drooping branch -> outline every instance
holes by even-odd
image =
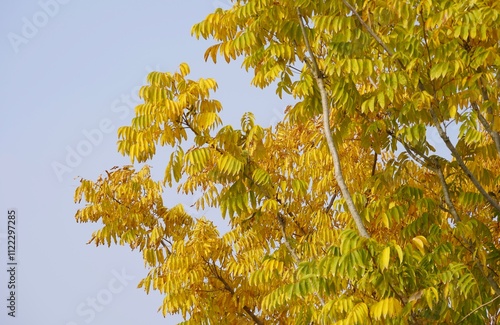
[[[487,113],[492,116],[492,121],[488,123],[488,122],[482,115],[479,110],[479,108],[476,103],[476,110],[478,114],[479,119],[485,129],[490,135],[494,141],[497,150],[500,155],[500,134],[491,127],[491,124],[494,123],[493,110],[491,106],[487,106]],[[478,81],[479,86],[481,91],[483,102],[490,102],[490,97],[486,88],[485,83],[482,76]],[[482,70],[480,67],[479,71],[482,72]]]
[[[449,191],[449,187],[444,176],[441,165],[438,158],[432,159],[409,145],[398,137],[397,140],[399,142],[403,145],[407,153],[416,161],[422,166],[428,169],[436,174],[441,184],[442,189],[444,198],[446,203],[448,207],[447,211],[453,216],[455,222],[459,222],[461,219],[458,214],[452,201]],[[393,132],[389,132],[390,136],[395,136]]]
[[[218,270],[218,268],[214,263],[210,263],[208,260],[204,259],[205,262],[215,278],[219,281],[221,282],[224,287],[224,291],[225,290],[230,293],[231,297],[235,295],[235,291],[229,284],[222,276]],[[255,324],[260,325],[264,325],[264,322],[247,306],[245,305],[242,307],[246,314],[253,320]]]
[[[490,124],[482,114],[479,109],[479,107],[477,103],[474,102],[470,104],[476,113],[480,122],[483,126],[484,128],[492,138],[495,144],[496,149],[499,154],[500,154],[500,137],[499,133],[493,130]]]
[[[308,39],[302,16],[298,7],[297,12],[302,33],[307,51],[309,54],[311,63],[308,63],[319,90],[321,97],[321,103],[323,111],[323,127],[327,144],[333,160],[335,177],[347,205],[349,211],[355,223],[359,233],[363,237],[368,238],[370,237],[363,223],[361,216],[356,208],[350,192],[345,182],[341,167],[339,154],[331,132],[329,119],[330,113],[328,98],[323,79],[323,74],[319,67],[311,46]]]
[[[496,210],[500,212],[500,207],[499,203],[492,198],[487,192],[465,164],[460,154],[454,145],[453,145],[445,131],[443,129],[437,118],[433,109],[431,109],[430,112],[433,122],[433,123],[437,130],[439,135],[444,142],[447,147],[450,151],[452,155],[456,160],[458,164],[467,177],[468,177],[476,188],[481,194]]]

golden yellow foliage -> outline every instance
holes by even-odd
[[[378,1],[238,0],[228,10],[218,9],[192,28],[194,36],[214,39],[216,44],[207,49],[205,59],[230,61],[242,56],[244,69],[254,71],[253,86],[276,87],[276,95],[291,94],[296,100],[276,126],[267,128],[256,125],[252,112],[242,116],[240,128],[222,123],[219,114],[223,106],[211,97],[218,84],[212,79],[189,80],[190,67],[183,62],[176,73],[152,72],[139,94],[145,103],[138,105],[130,125],[118,129],[118,151],[136,162],[148,162],[156,153],[157,145],[172,147],[163,181],[152,180],[148,165],[136,171],[133,166],[113,167],[95,182],[82,179],[74,200],[87,202],[75,215],[78,222],[101,222],[104,226],[90,238],[97,245],[114,243],[141,250],[150,274],[139,283],[148,292],[152,289],[164,294],[162,313],[181,313],[188,324],[496,324],[500,317],[500,138],[499,93],[500,79],[500,3],[494,0],[422,1]],[[221,235],[209,219],[190,217],[181,205],[165,206],[162,189],[175,186],[182,193],[191,195],[201,189],[195,205],[199,209],[218,207],[222,217],[230,218],[230,231]],[[429,137],[433,130],[439,139],[441,148],[434,148]]]

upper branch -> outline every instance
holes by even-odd
[[[370,237],[363,223],[361,216],[357,210],[351,195],[343,177],[338,151],[331,132],[329,118],[330,114],[328,98],[323,79],[324,77],[320,69],[307,36],[302,16],[299,9],[297,7],[297,12],[302,33],[307,51],[309,54],[311,62],[309,65],[312,71],[315,80],[320,92],[323,112],[323,127],[328,147],[333,159],[335,177],[353,219],[361,236],[368,238]]]

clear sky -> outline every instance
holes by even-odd
[[[203,52],[210,42],[196,40],[190,36],[190,27],[219,6],[228,6],[229,0],[117,0],[95,1],[63,0],[5,0],[0,3],[0,111],[0,222],[0,324],[78,325],[83,324],[174,324],[181,321],[181,317],[169,316],[166,321],[157,311],[163,297],[157,294],[147,295],[135,286],[146,273],[141,256],[126,247],[98,247],[85,244],[98,225],[77,224],[73,218],[78,206],[73,203],[73,193],[78,183],[76,177],[94,179],[106,169],[129,162],[116,152],[116,128],[129,122],[138,99],[136,93],[150,70],[172,71],[182,62],[190,63],[193,77],[216,77],[220,87],[215,96],[224,104],[223,120],[236,125],[244,111],[253,111],[261,125],[268,126],[279,119],[285,106],[270,90],[264,92],[250,86],[251,76],[241,69],[238,62],[228,65],[223,60],[216,65],[203,62]],[[9,209],[16,209],[16,318],[8,316],[9,278],[7,259],[7,219]],[[167,204],[171,206],[179,202],[191,204],[194,198],[179,197],[168,191]],[[224,227],[216,212],[210,211],[208,216]],[[159,179],[165,164],[155,162]]]

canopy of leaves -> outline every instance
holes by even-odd
[[[174,73],[152,72],[139,94],[145,102],[137,107],[130,125],[118,129],[118,150],[133,162],[146,162],[154,156],[158,145],[173,148],[162,180],[153,180],[147,165],[136,171],[133,166],[114,167],[95,181],[81,180],[74,201],[87,203],[76,214],[77,222],[101,222],[104,226],[92,235],[91,243],[127,245],[142,252],[149,274],[139,283],[146,291],[157,290],[163,294],[162,313],[182,313],[186,324],[488,324],[500,323],[500,135],[499,94],[500,78],[500,3],[496,0],[394,0],[382,1],[238,0],[227,10],[218,9],[192,28],[193,36],[216,41],[206,52],[205,59],[230,61],[242,56],[244,69],[254,71],[253,86],[276,88],[276,95],[291,94],[296,104],[285,109],[286,117],[274,127],[265,128],[256,124],[252,113],[245,113],[238,128],[221,123],[221,103],[211,97],[218,84],[212,79],[191,80],[187,63]],[[174,187],[188,196],[200,190],[196,208],[218,207],[222,217],[229,218],[231,229],[222,235],[208,218],[191,218],[181,205],[164,205],[163,187]],[[437,151],[429,142],[430,131],[438,135],[444,149]]]

